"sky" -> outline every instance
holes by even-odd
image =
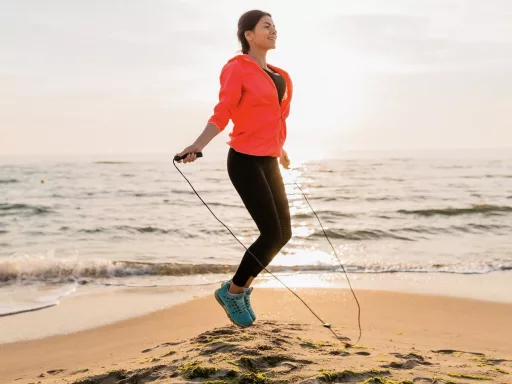
[[[257,8],[271,13],[278,32],[277,49],[268,53],[267,61],[288,71],[292,78],[295,93],[288,122],[288,138],[285,146],[291,154],[332,156],[348,150],[402,150],[512,147],[512,0],[319,0],[312,2],[289,0],[256,1],[234,0],[94,0],[54,1],[0,0],[0,155],[134,154],[177,153],[194,141],[204,128],[218,99],[220,69],[228,59],[240,52],[235,33],[239,16],[245,11]],[[231,124],[205,148],[205,154],[225,155]]]

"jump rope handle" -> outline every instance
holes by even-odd
[[[174,157],[174,161],[180,161],[184,159],[188,156],[188,153],[184,155],[180,157],[181,156],[176,156]],[[195,152],[195,154],[198,158],[203,157],[203,156],[202,152]]]

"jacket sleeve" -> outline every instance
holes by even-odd
[[[220,83],[219,100],[214,109],[214,113],[208,121],[208,123],[212,123],[218,127],[220,131],[224,130],[227,125],[232,114],[233,109],[238,105],[242,95],[242,79],[240,67],[237,62],[230,62],[225,65],[222,70],[220,76]]]

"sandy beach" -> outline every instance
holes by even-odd
[[[283,289],[256,288],[252,302],[259,319],[251,327],[242,329],[232,325],[211,294],[138,317],[83,331],[28,341],[0,345],[0,383],[181,383],[185,382],[284,383],[354,382],[379,383],[409,382],[420,383],[464,383],[478,381],[504,383],[512,383],[512,304],[430,295],[364,290],[357,292],[362,309],[362,339],[356,346],[348,347],[319,322],[291,293]],[[356,303],[347,289],[299,288],[296,291],[324,321],[332,324],[332,330],[343,340],[354,343],[358,336]],[[61,302],[61,310],[72,309],[73,300]]]
[[[285,1],[3,1],[0,6],[0,247],[0,384],[344,384],[512,384],[512,0]],[[258,319],[246,328],[236,326],[226,313],[217,289],[230,279],[237,285],[252,285],[251,303]],[[240,300],[235,311],[250,322]]]

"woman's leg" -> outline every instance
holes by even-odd
[[[267,163],[264,168],[266,179],[271,191],[279,219],[281,235],[281,242],[278,247],[274,248],[272,253],[267,254],[267,258],[263,260],[263,265],[267,267],[277,254],[288,242],[291,238],[292,235],[289,205],[282,176],[279,167],[277,157],[274,161]],[[263,269],[260,265],[256,265],[254,270],[252,272],[251,276],[257,277],[258,275]]]
[[[242,154],[230,149],[228,156],[228,174],[235,188],[239,194],[244,204],[260,231],[260,235],[257,239],[248,249],[263,265],[273,258],[280,248],[283,242],[280,221],[271,188],[267,180],[264,166],[275,159],[268,157],[259,157]],[[263,269],[249,252],[246,252],[233,278],[233,284],[239,287],[244,287],[254,272]]]

